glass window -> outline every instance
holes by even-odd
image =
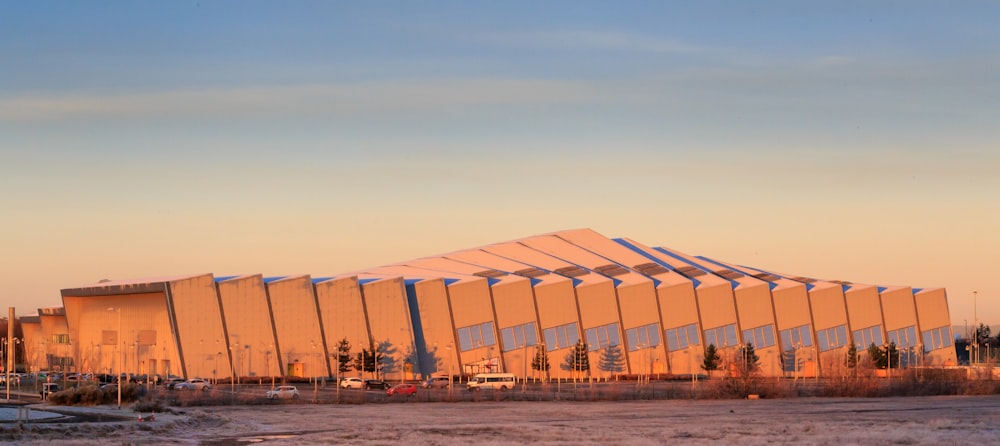
[[[553,350],[558,348],[558,343],[556,337],[556,331],[554,328],[550,328],[544,330],[543,334],[547,348]]]
[[[567,336],[567,332],[564,326],[556,330],[557,336],[557,348],[563,348],[568,347],[572,344],[568,342]]]
[[[727,346],[734,346],[738,344],[738,341],[736,333],[736,328],[735,324],[725,326],[725,332],[726,336]]]
[[[504,350],[510,350],[515,348],[518,344],[516,340],[513,328],[510,327],[502,329],[501,333],[501,337],[503,344]]]
[[[525,341],[527,346],[534,346],[538,344],[537,337],[537,333],[536,326],[534,322],[530,322],[524,325],[524,331]]]
[[[717,341],[715,333],[715,330],[707,330],[705,333],[705,339],[706,345],[714,345],[718,347],[721,345],[717,342]]]
[[[825,351],[830,349],[828,339],[828,335],[826,331],[819,331],[817,334],[819,350]]]
[[[595,350],[595,346],[599,345],[598,333],[596,328],[592,328],[585,331],[585,338],[587,343],[588,343],[591,350]]]
[[[691,324],[687,326],[687,336],[686,340],[689,345],[700,345],[700,344],[697,332],[697,328],[695,324]]]
[[[463,351],[471,350],[473,348],[473,344],[471,336],[471,332],[469,328],[460,328],[458,331],[459,338],[460,348]]]
[[[639,341],[638,329],[634,328],[626,331],[626,337],[628,341],[629,350],[633,351],[638,349]]]
[[[668,345],[668,351],[675,351],[680,349],[683,347],[680,347],[677,335],[677,329],[667,329],[666,332],[666,337]]]
[[[483,345],[486,346],[495,345],[496,343],[494,330],[492,321],[482,324],[482,331]]]
[[[619,327],[618,323],[614,323],[607,326],[609,343],[610,346],[616,346],[621,344],[620,336]]]
[[[923,342],[926,349],[934,350],[940,342],[940,333],[937,329],[923,332]]]

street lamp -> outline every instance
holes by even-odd
[[[979,342],[979,338],[980,332],[978,327],[977,304],[977,299],[978,291],[973,291],[974,301],[974,322],[973,326],[976,350],[975,351],[975,362],[977,366],[980,361]]]
[[[887,370],[887,377],[890,382],[891,380],[891,368],[892,350],[892,346],[895,345],[891,342],[886,344],[886,348]]]
[[[121,378],[121,371],[123,360],[124,359],[120,356],[124,354],[123,349],[118,349],[119,339],[121,334],[122,322],[120,307],[109,307],[108,311],[116,312],[118,316],[118,330],[115,337],[115,348],[119,350],[119,355],[116,355],[118,362],[115,368],[117,375],[117,407],[120,411],[121,405],[121,389],[122,385]]]
[[[452,368],[453,364],[453,358],[452,351],[453,343],[450,341],[446,348],[449,358],[449,374],[448,397],[450,402],[452,398],[452,388],[454,387],[453,370]]]

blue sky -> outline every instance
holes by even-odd
[[[58,290],[105,279],[205,272],[326,275],[561,229],[582,227],[737,263],[823,278],[949,288],[953,320],[971,319],[971,291],[979,290],[979,309],[1000,323],[1000,288],[989,281],[998,248],[1000,140],[1000,3],[974,2],[566,2],[6,2],[0,15],[0,170],[1,244],[9,249],[0,261],[0,297],[27,313],[39,306],[59,305]]]

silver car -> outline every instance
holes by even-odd
[[[296,399],[299,397],[299,393],[298,389],[294,386],[280,386],[270,390],[266,392],[266,397],[269,399]]]
[[[211,383],[204,379],[197,378],[193,378],[175,385],[173,389],[180,390],[197,390],[206,391],[211,389]]]

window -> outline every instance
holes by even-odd
[[[735,346],[739,344],[736,334],[736,325],[734,324],[727,325],[711,329],[705,330],[705,345],[714,345],[718,347],[728,347]]]
[[[890,343],[895,343],[898,349],[907,349],[916,346],[918,341],[916,335],[915,326],[911,326],[889,331],[887,334]]]
[[[826,351],[847,345],[849,342],[847,338],[846,328],[845,324],[827,329],[817,331],[817,342],[820,351]]]
[[[944,326],[923,332],[924,345],[923,348],[928,351],[944,348],[951,347],[953,342],[950,326]]]
[[[665,336],[667,340],[669,351],[675,351],[687,348],[692,345],[700,345],[696,324],[691,324],[685,326],[669,329],[665,331]]]
[[[614,323],[588,329],[586,331],[586,340],[589,351],[595,351],[607,347],[620,345],[621,343],[618,323]]]
[[[544,335],[547,351],[570,347],[577,343],[579,338],[577,323],[576,322],[550,328],[544,330]]]
[[[524,324],[505,328],[501,330],[503,346],[504,351],[509,351],[529,346],[533,346],[537,345],[537,334],[535,322],[529,322]]]
[[[477,348],[495,345],[495,339],[492,321],[480,324],[459,328],[458,333],[460,348],[461,351],[468,351]]]
[[[775,339],[773,325],[769,325],[748,329],[743,331],[744,342],[748,343],[754,346],[755,349],[770,347],[775,345]]]
[[[68,344],[70,343],[70,339],[68,334],[54,334],[52,337],[52,343],[55,344]]]
[[[629,351],[634,351],[643,348],[649,348],[658,346],[660,344],[659,327],[658,323],[647,325],[626,330],[626,337],[628,340],[628,347]]]
[[[809,324],[800,326],[780,331],[780,337],[783,349],[787,351],[791,350],[797,346],[802,347],[807,347],[812,346],[812,343]]]
[[[880,324],[875,326],[869,327],[862,329],[853,331],[855,344],[859,350],[864,350],[873,344],[877,346],[883,345],[881,330]]]

